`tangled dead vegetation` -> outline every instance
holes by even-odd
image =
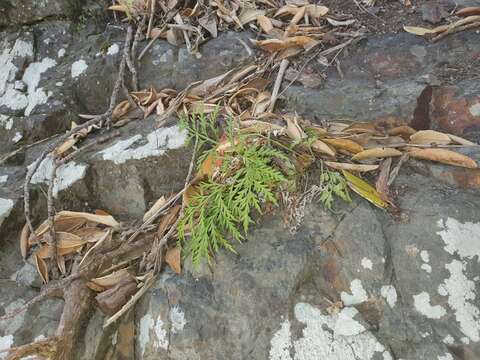
[[[288,68],[295,67],[291,82],[299,80],[306,65],[314,59],[330,66],[345,48],[362,38],[363,34],[351,27],[356,20],[330,14],[328,8],[303,1],[295,1],[283,6],[269,0],[244,2],[228,1],[197,2],[191,8],[177,1],[120,0],[109,8],[124,15],[126,34],[123,53],[109,107],[103,115],[79,115],[85,122],[56,139],[29,169],[24,186],[26,224],[20,236],[20,250],[25,259],[30,253],[45,284],[40,294],[23,307],[1,318],[10,318],[37,302],[49,297],[63,297],[65,304],[56,336],[45,340],[10,349],[7,358],[11,360],[33,355],[56,359],[70,359],[83,320],[95,304],[107,315],[104,326],[109,326],[129,311],[153,283],[166,264],[180,274],[183,255],[191,256],[194,265],[206,260],[212,262],[216,252],[222,249],[235,250],[232,240],[243,241],[253,220],[252,213],[265,213],[280,201],[286,206],[286,221],[292,232],[300,225],[306,203],[317,198],[330,210],[335,196],[350,202],[349,189],[378,207],[397,215],[401,212],[390,189],[403,164],[411,157],[466,168],[477,168],[476,162],[457,150],[478,145],[460,137],[431,130],[416,131],[406,123],[388,119],[372,122],[329,122],[321,126],[294,114],[278,113],[276,106]],[[87,149],[116,135],[114,129],[132,120],[139,121],[151,115],[157,116],[157,126],[163,126],[177,116],[195,148],[184,186],[179,192],[163,195],[146,213],[138,227],[121,224],[110,214],[100,211],[93,214],[70,211],[56,211],[52,193],[57,168]],[[156,39],[163,38],[177,46],[185,45],[192,54],[197,54],[202,43],[227,28],[253,30],[257,36],[247,48],[251,45],[261,50],[255,63],[191,85],[181,91],[170,89],[138,89],[136,63]],[[47,158],[53,163],[48,191],[48,218],[35,228],[31,219],[29,182],[40,164]],[[308,189],[299,189],[297,177],[315,168],[321,171],[318,184]],[[144,37],[151,40],[138,55],[140,40]],[[102,134],[89,142],[89,133]],[[367,180],[377,177],[374,186]],[[120,90],[125,98],[120,101]]]

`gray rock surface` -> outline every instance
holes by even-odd
[[[193,269],[187,262],[181,277],[167,270],[137,306],[135,313],[135,350],[137,359],[367,360],[373,359],[443,360],[480,358],[480,247],[480,171],[410,161],[395,184],[400,206],[408,216],[402,223],[358,198],[350,205],[337,203],[338,214],[327,212],[316,202],[307,207],[302,227],[293,235],[286,230],[278,212],[260,220],[249,236],[248,241],[237,247],[238,254],[221,252],[212,268]],[[326,81],[317,88],[308,90],[294,83],[285,93],[283,105],[317,120],[345,118],[371,120],[389,116],[421,123],[480,141],[480,87],[473,75],[479,62],[480,46],[477,32],[464,32],[432,44],[408,34],[369,36],[340,58],[343,78],[332,68]],[[9,25],[0,35],[0,151],[1,155],[68,129],[78,113],[98,114],[105,111],[122,49],[123,33],[114,26],[88,21],[81,26],[69,20],[69,1],[40,1],[20,17],[19,7],[32,1],[16,2],[17,10],[0,20],[0,26]],[[189,149],[182,146],[185,136],[175,124],[156,130],[154,117],[122,126],[115,138],[98,145],[59,169],[55,192],[57,210],[107,210],[121,220],[137,220],[157,197],[182,188],[190,157]],[[31,258],[23,262],[18,250],[18,234],[24,222],[21,187],[26,170],[46,145],[45,141],[20,152],[0,166],[0,276],[3,280],[0,295],[1,311],[8,312],[33,298],[41,284]],[[238,38],[247,42],[251,34],[227,32],[201,46],[199,58],[159,40],[139,63],[141,87],[182,89],[192,81],[213,77],[254,59]],[[0,349],[25,343],[53,333],[60,317],[62,302],[50,301],[34,306],[25,313],[0,324]],[[77,359],[102,359],[118,350],[120,332],[114,327],[102,333],[103,314],[96,311],[85,326],[85,336],[79,340]],[[32,208],[36,222],[45,217],[45,181],[49,166],[47,159],[33,179]],[[313,62],[312,71],[324,70],[322,64]],[[479,161],[480,154],[475,148],[469,155]]]
[[[479,357],[480,315],[477,296],[479,263],[479,226],[475,215],[479,210],[478,192],[475,196],[436,183],[421,175],[409,174],[399,178],[398,187],[408,186],[410,190],[401,197],[400,206],[411,216],[408,223],[400,224],[384,213],[360,201],[345,207],[336,216],[325,212],[317,203],[309,207],[303,226],[296,235],[287,233],[279,217],[270,217],[254,230],[246,243],[238,248],[238,255],[221,253],[211,271],[189,273],[179,276],[167,272],[137,308],[138,329],[137,350],[143,359],[156,359],[160,353],[171,359],[320,359],[441,359],[448,354],[468,354],[473,359]],[[343,301],[344,308],[334,306]]]

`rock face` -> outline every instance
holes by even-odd
[[[213,270],[179,276],[167,272],[137,308],[138,326],[137,351],[145,359],[156,359],[161,354],[170,359],[309,359],[441,359],[450,354],[467,354],[473,359],[479,357],[480,311],[478,304],[479,236],[480,225],[475,218],[480,202],[469,194],[441,185],[421,175],[407,174],[398,180],[398,186],[409,186],[399,205],[411,215],[407,224],[396,223],[387,215],[362,202],[345,207],[336,215],[326,212],[317,204],[308,209],[302,229],[295,236],[286,232],[280,218],[274,217],[265,220],[250,236],[247,243],[238,248],[238,255],[226,254],[219,256]]]
[[[167,270],[136,307],[131,328],[125,322],[102,332],[103,315],[97,310],[85,326],[85,337],[79,340],[77,359],[110,359],[121,351],[122,339],[134,337],[135,352],[126,358],[149,359],[359,360],[381,359],[426,360],[480,359],[480,222],[480,172],[410,161],[395,184],[400,206],[408,216],[402,223],[358,198],[351,204],[336,204],[337,213],[326,212],[317,202],[309,205],[298,233],[288,233],[278,212],[261,219],[244,244],[237,246],[238,254],[221,252],[212,268],[193,269],[187,264],[181,277]],[[78,113],[98,114],[105,111],[123,46],[123,34],[116,27],[88,22],[80,27],[68,20],[70,10],[83,1],[0,2],[1,26],[9,25],[0,35],[0,154],[5,154],[28,145],[0,165],[0,273],[3,280],[0,305],[3,314],[21,306],[37,294],[41,284],[31,258],[24,262],[18,252],[18,234],[23,225],[21,185],[27,169],[49,142],[34,143],[67,130]],[[475,32],[463,32],[433,44],[408,34],[369,36],[340,57],[340,71],[330,68],[327,80],[316,88],[304,88],[295,83],[283,94],[283,105],[316,120],[347,118],[363,121],[388,116],[410,121],[418,127],[432,127],[480,141],[480,87],[472,74],[480,59],[480,43]],[[186,136],[174,123],[156,130],[154,117],[129,123],[116,131],[116,137],[97,145],[58,170],[54,191],[57,210],[106,210],[122,220],[137,220],[157,197],[182,188],[189,163],[189,149],[183,146]],[[201,58],[191,57],[185,50],[158,41],[139,63],[141,87],[182,89],[192,81],[210,78],[254,59],[239,39],[247,41],[251,34],[227,32],[201,46]],[[0,322],[0,349],[21,345],[53,334],[60,318],[62,303],[54,300],[39,304],[11,320]],[[52,162],[46,158],[32,180],[32,210],[37,220],[44,218],[46,179]],[[324,68],[316,59],[307,71],[316,72]],[[478,161],[480,154],[475,148],[467,153]]]

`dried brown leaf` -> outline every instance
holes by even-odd
[[[447,134],[451,140],[453,142],[457,144],[468,146],[477,146],[479,145],[475,143],[461,137],[451,134]]]
[[[379,167],[379,165],[374,165],[356,164],[344,163],[334,162],[324,161],[324,164],[328,166],[329,167],[339,170],[344,170],[358,172],[365,172],[377,170]]]
[[[450,137],[446,134],[437,131],[431,130],[421,130],[410,136],[410,143],[415,144],[431,145],[432,144],[443,145],[448,145],[451,141]]]
[[[166,200],[164,196],[163,196],[158,199],[157,200],[148,211],[144,214],[143,219],[144,222],[150,218],[150,217],[158,212],[158,210],[162,208],[166,202]]]
[[[332,157],[335,157],[335,151],[321,140],[315,140],[312,144],[311,146],[314,151],[328,155]]]
[[[181,251],[179,247],[175,247],[173,248],[169,248],[166,253],[165,258],[165,262],[169,265],[171,269],[175,271],[175,273],[180,274],[181,272]]]
[[[460,9],[455,12],[455,15],[462,17],[470,16],[475,15],[480,15],[480,7],[476,6],[478,7],[468,7]]]
[[[352,160],[358,161],[360,160],[364,160],[382,158],[401,156],[402,152],[396,149],[384,147],[385,148],[378,148],[368,149],[358,153],[354,156],[353,155]]]
[[[409,154],[411,157],[438,162],[450,165],[468,168],[477,168],[478,166],[474,160],[467,156],[456,152],[444,149],[435,148],[421,149],[415,148],[413,149],[409,149]]]
[[[133,276],[124,268],[125,269],[118,270],[111,273],[105,276],[99,277],[92,279],[90,281],[96,285],[106,288],[109,288],[114,286],[118,283],[127,279],[133,279]]]
[[[307,136],[300,126],[299,127],[298,121],[296,116],[284,115],[284,119],[287,123],[287,128],[286,133],[291,139],[295,140],[299,140],[307,138]]]
[[[363,151],[363,147],[355,142],[351,140],[347,139],[335,138],[324,138],[321,140],[337,149],[337,150],[346,151],[347,153],[356,154],[362,151]]]
[[[34,253],[34,258],[36,267],[38,272],[41,277],[43,282],[46,284],[49,282],[49,278],[48,269],[47,265],[44,260],[40,258],[35,254]]]
[[[89,213],[81,212],[65,211],[61,211],[55,216],[55,221],[62,219],[81,219],[92,222],[96,223],[101,224],[115,228],[120,228],[120,224],[110,215],[106,216],[107,215],[98,215]]]
[[[256,19],[260,27],[266,34],[270,34],[274,28],[270,19],[267,17],[263,15],[261,15],[256,18]]]
[[[28,251],[29,249],[29,245],[30,227],[26,223],[22,229],[20,236],[20,249],[23,260],[27,258]]]
[[[408,140],[409,139],[411,135],[415,134],[416,130],[407,125],[401,125],[403,126],[398,126],[388,130],[388,135],[393,136],[399,136],[406,140]]]

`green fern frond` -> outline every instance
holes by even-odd
[[[345,179],[340,173],[333,171],[323,170],[320,179],[320,183],[321,191],[319,199],[328,210],[332,211],[334,196],[336,196],[347,202],[351,202],[350,196],[347,183]]]

